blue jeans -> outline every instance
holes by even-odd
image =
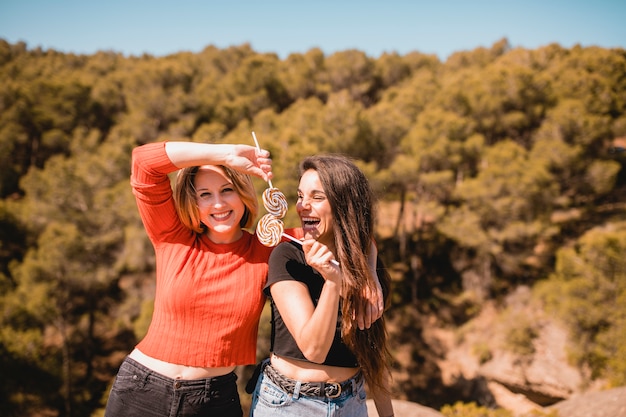
[[[213,378],[194,380],[177,380],[169,378],[157,373],[127,357],[121,365],[111,390],[106,406],[105,417],[189,417],[193,416],[218,417],[242,417],[243,413],[236,384],[237,376],[233,373]]]
[[[299,391],[300,383],[297,383],[293,394],[289,394],[269,379],[265,372],[261,372],[253,394],[250,413],[250,417],[278,417],[282,416],[297,417],[367,417],[366,396],[363,379],[353,382],[352,392],[341,393],[337,398],[315,397],[302,395]]]

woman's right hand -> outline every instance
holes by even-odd
[[[335,260],[333,252],[325,245],[314,239],[305,239],[302,244],[306,262],[320,273],[326,281],[331,281],[340,286],[342,282],[342,277],[340,269]]]

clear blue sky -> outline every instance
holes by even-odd
[[[160,56],[181,51],[198,52],[210,44],[220,48],[249,43],[256,52],[274,52],[283,58],[294,52],[302,53],[317,46],[327,54],[348,49],[358,49],[375,58],[384,52],[396,52],[403,55],[412,51],[437,54],[444,61],[452,52],[490,46],[505,36],[512,46],[533,49],[553,42],[568,48],[575,45],[626,48],[626,0],[426,0],[359,0],[290,0],[221,0],[151,0],[0,0],[0,38],[12,43],[24,41],[30,49],[38,47],[82,54],[91,54],[99,50],[108,50],[130,55],[151,54]]]

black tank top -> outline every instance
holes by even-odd
[[[317,305],[324,281],[323,277],[314,269],[306,264],[304,253],[299,245],[293,242],[282,242],[272,252],[269,259],[268,281],[264,289],[265,294],[270,298],[271,304],[272,320],[271,351],[280,356],[310,362],[304,356],[284,322],[280,313],[271,299],[270,286],[278,281],[293,280],[304,283],[308,288],[313,304]],[[356,357],[341,340],[341,309],[339,309],[338,318],[333,342],[326,359],[323,363],[325,365],[343,367],[358,367]]]

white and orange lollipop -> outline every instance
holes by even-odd
[[[269,213],[263,216],[259,221],[256,228],[256,234],[258,239],[264,246],[273,247],[279,244],[283,235],[284,227],[283,221]]]
[[[283,218],[286,214],[288,209],[288,204],[286,198],[282,192],[277,188],[273,187],[271,180],[268,180],[269,187],[264,192],[262,196],[264,206],[269,213],[279,218]],[[255,132],[252,132],[253,139],[258,150],[261,149],[255,134]]]
[[[263,193],[262,197],[264,206],[268,213],[276,217],[281,218],[285,217],[288,210],[288,204],[285,195],[277,188],[273,187],[271,188],[267,188]]]

